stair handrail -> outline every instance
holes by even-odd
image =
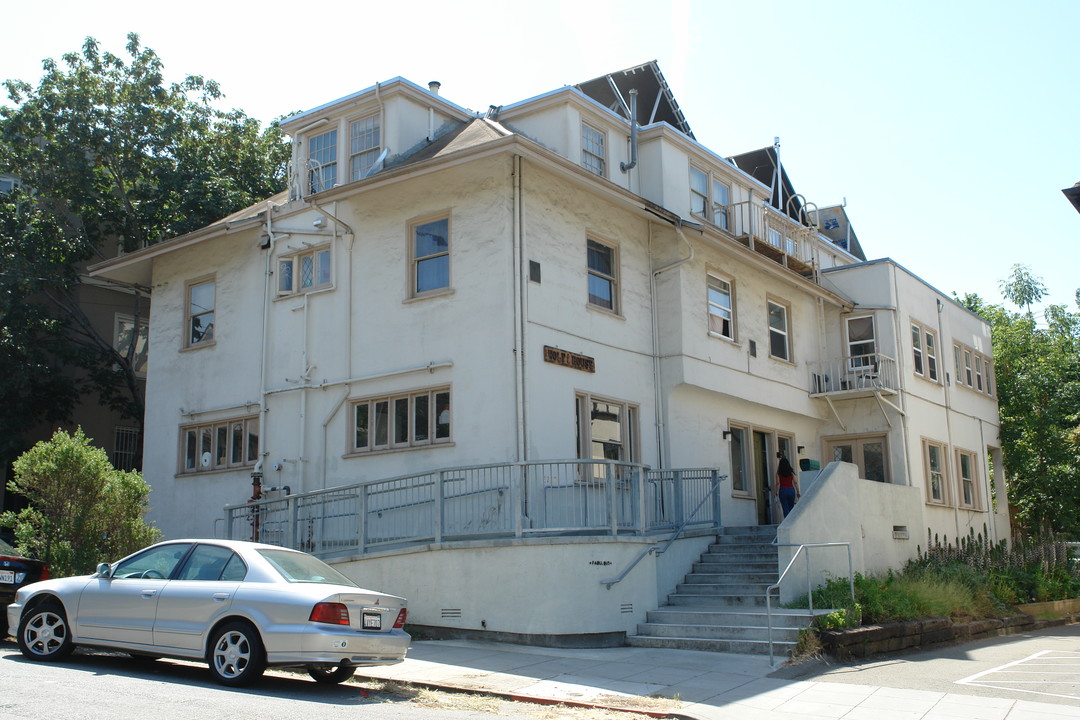
[[[723,480],[727,479],[728,475],[719,475],[714,468],[713,475],[714,479],[709,491],[704,495],[699,503],[669,539],[664,544],[661,549],[658,542],[651,544],[641,551],[635,558],[619,575],[614,578],[599,581],[605,588],[610,590],[612,586],[622,581],[644,557],[653,552],[659,555],[667,551],[676,539],[682,534],[686,527],[693,519],[707,500],[715,494]],[[715,525],[720,528],[720,510],[718,505],[716,511]]]
[[[811,583],[810,560],[809,548],[845,546],[847,550],[849,587],[853,603],[855,598],[851,546],[849,542],[801,543],[779,543],[775,541],[771,544],[777,547],[798,547],[796,551],[775,584],[769,586],[765,591],[767,614],[769,657],[770,666],[774,666],[772,608],[771,604],[772,592],[776,590],[778,599],[781,584],[794,565],[799,556],[805,549],[807,586],[807,590],[810,614],[814,613]]]

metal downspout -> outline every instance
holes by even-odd
[[[268,453],[266,449],[268,407],[267,380],[267,356],[270,316],[270,298],[273,291],[272,284],[273,270],[272,265],[275,240],[272,223],[272,214],[276,206],[268,200],[266,215],[266,228],[268,236],[264,274],[264,289],[262,309],[262,334],[259,358],[260,370],[259,414],[258,456],[252,475],[262,474],[263,462]]]
[[[514,304],[515,361],[516,449],[516,462],[524,462],[528,460],[527,434],[526,427],[527,419],[526,356],[527,286],[525,267],[524,235],[522,204],[522,156],[513,155],[512,214]]]

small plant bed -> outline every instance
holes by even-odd
[[[813,592],[813,606],[837,609],[816,619],[812,630],[817,636],[817,644],[808,638],[810,647],[818,644],[831,655],[843,658],[985,637],[1064,623],[1076,615],[1065,612],[1052,618],[1043,613],[1036,617],[1021,613],[1016,606],[1025,603],[1059,601],[1080,597],[1080,574],[1066,544],[1047,537],[992,545],[974,534],[955,545],[935,540],[899,571],[872,575],[855,574],[853,601],[847,578],[832,579]],[[792,606],[809,607],[806,596]]]

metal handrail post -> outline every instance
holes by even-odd
[[[232,535],[233,515],[233,510],[231,507],[227,507],[224,512],[225,516],[224,518],[225,522],[225,539],[233,539]]]
[[[633,470],[633,475],[636,479],[637,486],[638,510],[638,519],[639,521],[638,534],[642,536],[646,535],[648,524],[646,494],[646,474],[644,469],[636,466]]]
[[[294,548],[296,547],[298,515],[298,502],[295,496],[290,495],[286,498],[287,508],[287,543],[287,547]]]
[[[438,543],[442,542],[444,514],[444,502],[445,471],[438,472],[438,479],[433,488],[435,506],[434,529],[434,542]]]
[[[605,471],[607,495],[607,505],[611,531],[611,535],[615,538],[618,534],[618,516],[616,510],[615,467],[612,463],[605,466]]]
[[[367,485],[363,485],[359,487],[358,508],[357,516],[358,520],[357,537],[358,550],[361,555],[366,553],[368,540],[368,508],[369,494]]]
[[[684,505],[684,495],[683,476],[681,471],[677,470],[672,472],[673,492],[673,497],[676,514],[673,520],[681,524],[684,520],[686,516]]]
[[[515,538],[521,538],[523,534],[523,518],[525,511],[523,502],[524,498],[525,476],[525,465],[516,462],[512,469],[510,488],[510,503],[511,511],[514,516],[514,534]]]

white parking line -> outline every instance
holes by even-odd
[[[1046,650],[1016,661],[957,680],[955,684],[968,685],[1072,699],[1080,699],[1080,651],[1054,651]],[[1072,686],[1073,692],[1069,694],[1049,691],[1063,685]],[[1019,685],[1037,685],[1047,688],[1044,690],[1036,690],[1017,687]],[[1019,679],[1017,675],[1033,675],[1040,679]],[[1075,668],[1072,670],[1053,670],[1049,668]]]

